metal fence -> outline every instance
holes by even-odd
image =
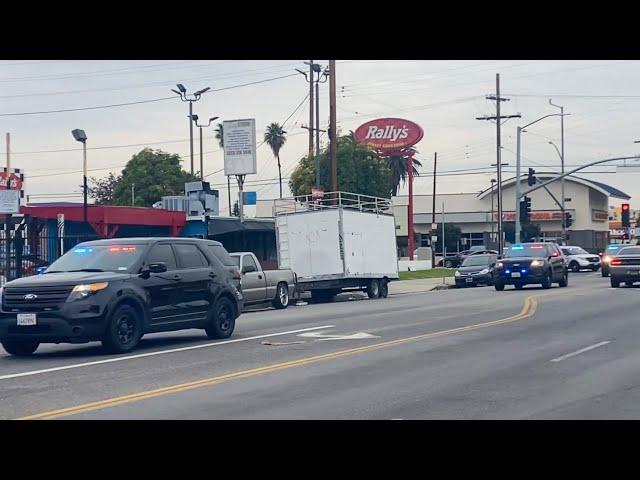
[[[4,229],[0,230],[0,285],[17,278],[38,274],[38,268],[47,267],[68,250],[80,242],[102,238],[96,235],[88,237],[87,235],[60,235],[54,230],[35,225],[24,224],[15,225],[8,231]]]

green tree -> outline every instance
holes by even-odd
[[[116,185],[113,191],[113,205],[131,205],[131,185],[135,183],[135,206],[151,206],[163,196],[178,195],[184,194],[184,182],[197,181],[197,177],[183,170],[180,164],[180,159],[179,155],[146,148],[133,156],[122,171],[121,179]]]
[[[93,185],[88,188],[88,193],[89,197],[93,198],[96,205],[109,205],[113,204],[113,197],[114,191],[117,186],[122,180],[122,175],[115,176],[113,172],[110,172],[106,178],[98,179],[91,176],[90,181]]]
[[[388,198],[391,190],[391,174],[387,160],[379,158],[373,150],[356,142],[351,131],[349,135],[338,137],[336,149],[338,186],[339,190],[360,194]],[[289,186],[292,193],[296,196],[310,194],[312,189],[315,185],[315,160],[312,156],[302,158],[290,177]],[[320,184],[326,191],[330,191],[331,186],[330,173],[330,158],[328,149],[324,149],[319,156],[320,172]]]
[[[219,122],[214,130],[215,132],[215,137],[221,149],[224,148],[223,124]]]
[[[391,172],[391,196],[396,196],[400,187],[400,183],[405,184],[408,174],[408,169],[409,161],[407,156],[393,156],[391,157],[387,157],[387,161]],[[422,166],[421,162],[413,158],[413,176],[420,176],[416,166]],[[414,147],[410,147],[404,150],[413,153],[417,153]]]
[[[264,140],[270,147],[277,160],[279,179],[279,184],[280,198],[282,198],[282,184],[281,165],[279,155],[280,150],[286,141],[286,132],[279,124],[274,122],[267,126],[264,136]]]
[[[460,228],[452,224],[445,223],[444,230],[446,252],[457,252],[458,243],[461,237],[461,232]],[[436,234],[438,238],[435,244],[435,251],[436,255],[441,255],[442,251],[442,225],[438,223],[437,230],[437,234]]]
[[[239,205],[238,201],[235,201],[234,206],[233,204],[232,216],[239,217],[240,215]]]

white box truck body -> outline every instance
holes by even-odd
[[[277,200],[274,206],[275,210],[279,268],[291,269],[296,273],[299,290],[310,291],[315,298],[328,299],[343,290],[366,290],[370,297],[386,296],[388,292],[388,282],[398,278],[398,264],[393,211],[389,200],[340,192],[326,193],[321,201],[303,198]]]

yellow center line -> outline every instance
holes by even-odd
[[[218,384],[228,381],[246,378],[296,367],[363,353],[394,346],[402,345],[422,340],[476,330],[513,322],[532,317],[535,313],[538,305],[537,298],[549,296],[556,292],[537,294],[526,297],[521,311],[517,314],[502,319],[404,338],[339,351],[327,354],[319,355],[222,375],[160,388],[112,398],[65,408],[53,410],[18,418],[18,420],[30,420],[53,419],[79,414],[133,402]]]

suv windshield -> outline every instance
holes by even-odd
[[[108,245],[78,245],[70,250],[52,264],[44,273],[83,271],[101,271],[129,273],[131,268],[137,263],[146,248],[146,245],[119,245],[112,244]]]
[[[476,266],[488,266],[495,261],[496,257],[489,255],[472,255],[474,256],[467,257],[462,264],[463,267]]]
[[[578,255],[587,254],[589,253],[580,247],[562,247],[562,250],[565,255]]]
[[[514,245],[510,246],[504,256],[505,258],[512,257],[547,257],[548,253],[547,246],[542,244],[522,244],[518,245]]]

